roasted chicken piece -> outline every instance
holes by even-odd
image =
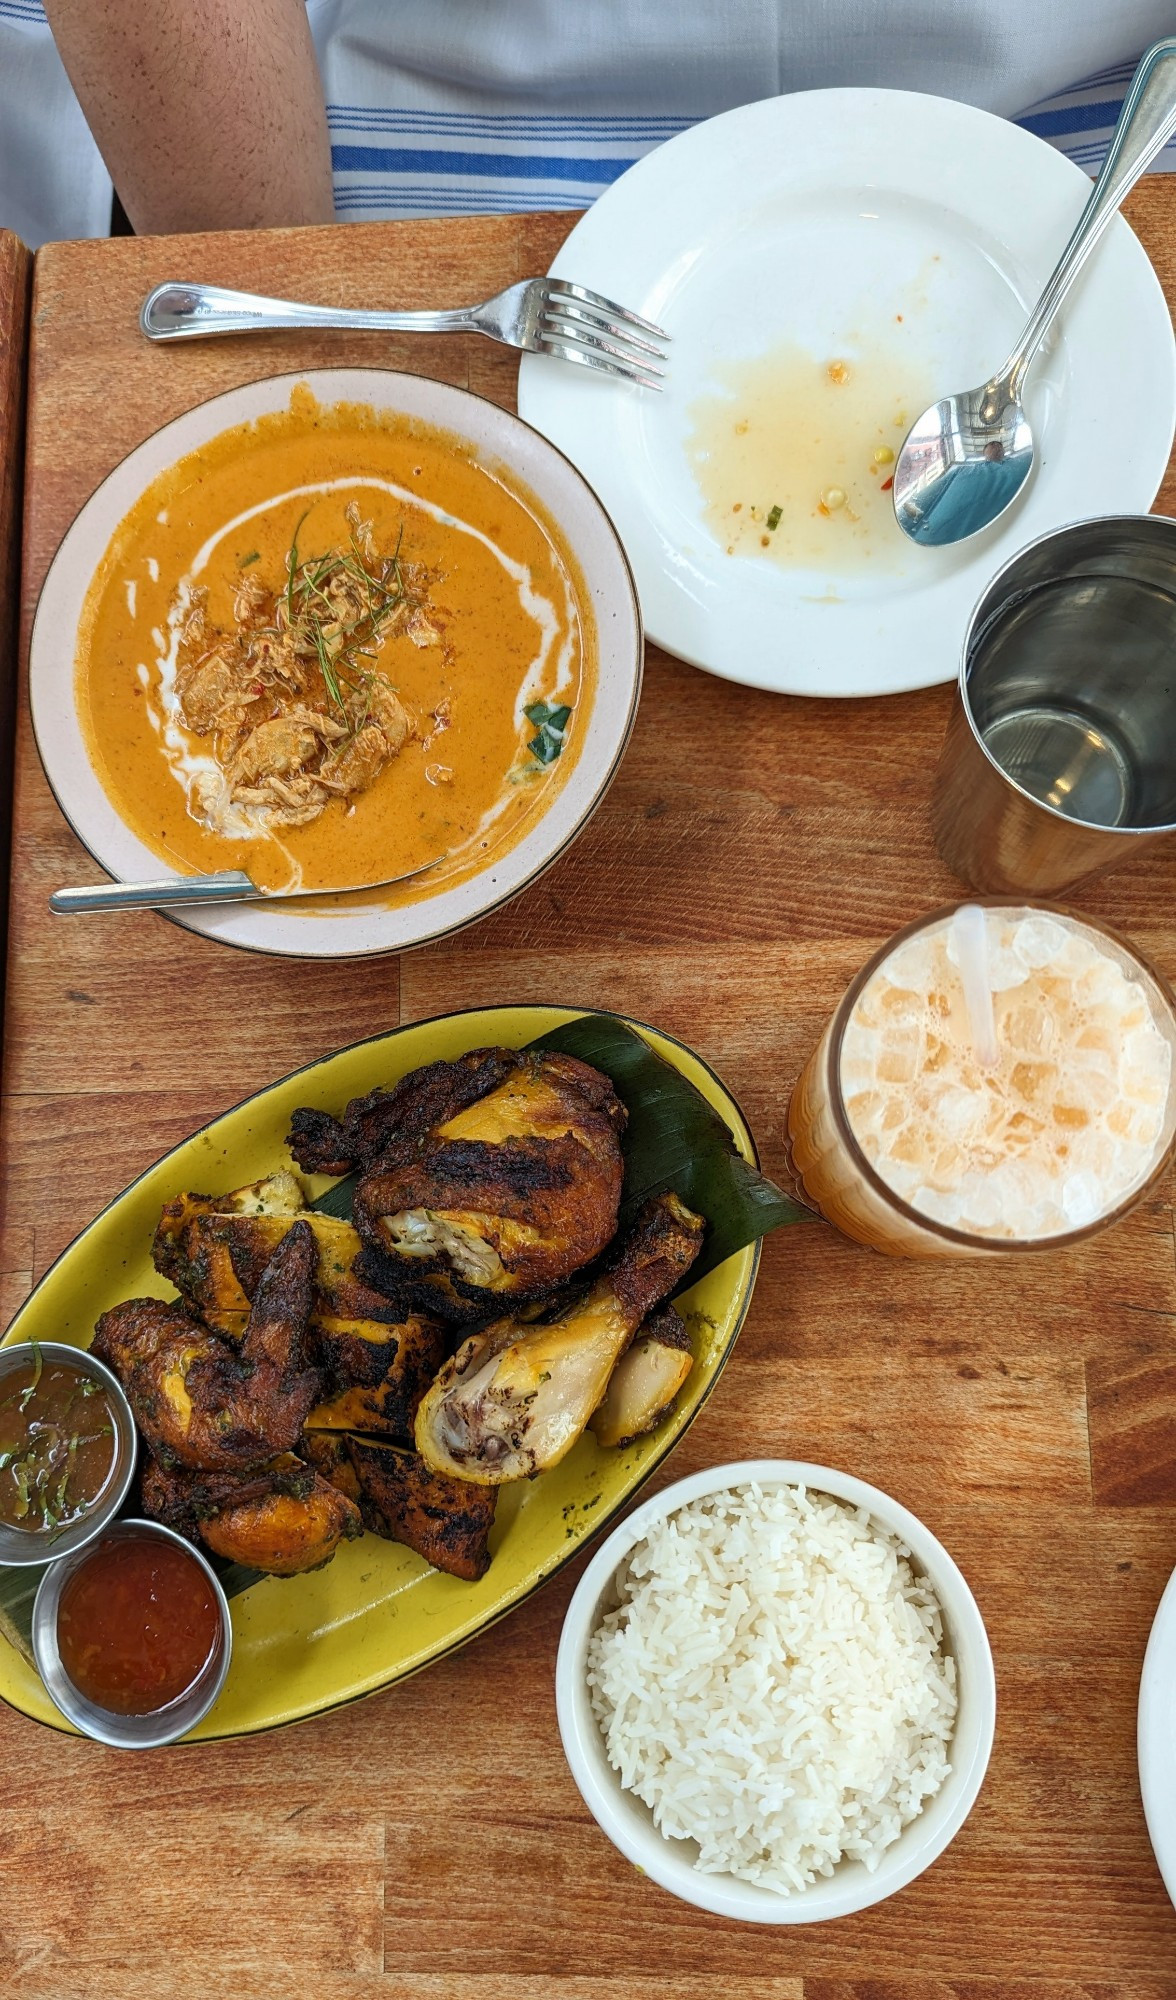
[[[393,1327],[374,1322],[330,1320],[313,1322],[325,1384],[324,1399],[311,1411],[306,1423],[309,1430],[357,1431],[411,1445],[416,1409],[451,1344],[444,1328],[435,1320],[413,1312]]]
[[[559,1462],[586,1426],[602,1400],[615,1365],[648,1312],[677,1286],[698,1253],[706,1225],[671,1192],[645,1203],[614,1267],[595,1282],[585,1297],[565,1309],[552,1322],[523,1328],[516,1319],[503,1320],[468,1338],[441,1371],[419,1407],[415,1428],[416,1446],[430,1468],[470,1481],[492,1485],[528,1477]]]
[[[416,1453],[353,1438],[348,1441],[348,1453],[360,1485],[360,1509],[365,1523],[374,1533],[412,1548],[434,1567],[472,1583],[484,1575],[491,1561],[488,1540],[498,1496],[495,1487],[479,1487],[429,1469]]]
[[[588,1425],[599,1443],[607,1447],[624,1446],[657,1427],[670,1410],[693,1365],[690,1337],[685,1325],[672,1306],[666,1305],[650,1314],[614,1368],[603,1399]]]
[[[186,1193],[165,1206],[154,1243],[156,1266],[175,1283],[207,1326],[239,1346],[245,1335],[250,1303],[269,1257],[296,1222],[303,1221],[315,1238],[314,1304],[310,1318],[311,1350],[323,1376],[323,1399],[307,1420],[312,1427],[362,1431],[410,1444],[416,1407],[446,1353],[446,1336],[440,1323],[406,1307],[404,1311],[360,1280],[353,1269],[361,1241],[349,1223],[305,1209],[305,1194],[299,1178],[287,1172],[218,1197]]]
[[[210,1471],[249,1471],[292,1448],[321,1392],[322,1377],[307,1360],[307,1329],[311,1305],[315,1244],[309,1226],[299,1221],[284,1235],[258,1283],[239,1352],[177,1305],[154,1298],[132,1299],[112,1309],[99,1319],[92,1351],[113,1368],[129,1397],[141,1433],[164,1466],[179,1465]]]
[[[522,1300],[548,1292],[598,1256],[615,1233],[623,1173],[620,1142],[626,1115],[609,1079],[571,1056],[491,1048],[419,1069],[394,1088],[352,1101],[340,1121],[315,1109],[295,1113],[289,1143],[294,1157],[305,1169],[340,1174],[357,1165],[363,1169],[354,1197],[354,1225],[372,1250],[357,1267],[367,1279],[395,1288],[397,1274],[436,1296],[437,1309],[457,1318],[506,1296]]]
[[[194,1540],[198,1536],[211,1551],[227,1559],[269,1574],[290,1575],[321,1567],[333,1556],[341,1540],[360,1536],[363,1525],[358,1506],[308,1464],[291,1454],[283,1454],[255,1474],[242,1476],[163,1467],[150,1458],[141,1478],[144,1513]]]
[[[345,1433],[307,1428],[299,1443],[298,1452],[302,1460],[338,1491],[358,1505],[362,1496],[359,1480],[349,1452],[349,1439]]]
[[[475,1582],[489,1566],[488,1537],[497,1505],[497,1488],[476,1486],[431,1472],[414,1451],[309,1428],[298,1448],[305,1459],[340,1492],[358,1503],[365,1527],[385,1539],[399,1541],[422,1555],[433,1567]]]
[[[235,1330],[233,1315],[247,1315],[263,1271],[285,1235],[300,1221],[314,1238],[314,1319],[394,1321],[397,1315],[386,1297],[361,1280],[353,1268],[362,1248],[358,1234],[347,1221],[305,1209],[304,1189],[294,1174],[284,1173],[220,1197],[186,1193],[164,1206],[153,1246],[155,1267],[174,1284],[201,1317],[231,1335]]]

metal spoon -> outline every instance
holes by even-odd
[[[1012,504],[1028,476],[1034,459],[1034,437],[1020,400],[1027,371],[1064,298],[1120,204],[1176,128],[1176,37],[1153,44],[1143,57],[1126,98],[1105,159],[1085,209],[1017,345],[1002,368],[982,386],[938,401],[917,419],[901,448],[894,474],[893,501],[898,524],[913,541],[932,547],[963,541],[994,522]]]
[[[273,892],[258,887],[246,873],[237,871],[167,878],[156,882],[133,884],[115,882],[57,889],[49,898],[49,907],[56,915],[142,909],[166,909],[260,901],[279,903],[296,897],[332,895],[378,889],[409,881],[438,865],[444,855],[402,875],[381,882],[347,885],[338,889],[303,889]]]

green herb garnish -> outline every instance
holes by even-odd
[[[766,525],[769,531],[773,531],[777,529],[782,518],[782,506],[774,505],[767,516]]]
[[[299,555],[298,539],[306,514],[297,525],[286,562],[286,586],[283,595],[286,625],[298,651],[315,657],[327,695],[352,738],[368,721],[375,675],[369,666],[406,595],[400,560],[403,532],[402,522],[395,550],[386,559],[365,558],[353,529],[350,550],[303,558]],[[352,587],[350,596],[359,600],[357,614],[345,623],[338,602],[330,596],[330,583],[346,578]],[[355,697],[349,705],[345,689]]]
[[[528,741],[528,747],[540,765],[545,766],[555,761],[561,753],[564,743],[567,725],[573,711],[569,705],[556,705],[540,700],[527,706],[524,711],[527,720],[536,726],[537,734]]]
[[[239,569],[243,569],[250,566],[260,559],[260,550],[254,550],[240,559],[239,564]]]
[[[43,1361],[40,1345],[35,1339],[30,1342],[34,1357],[34,1371],[32,1379],[21,1394],[19,1402],[19,1410],[23,1413],[33,1398],[41,1378]]]
[[[298,545],[298,536],[310,510],[306,509],[296,525],[290,549],[287,555],[287,570],[286,603],[288,624],[293,625],[294,619],[293,597],[295,581],[299,568]]]

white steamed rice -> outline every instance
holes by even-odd
[[[697,1841],[699,1870],[732,1875],[787,1895],[831,1874],[842,1857],[858,1858],[870,1870],[945,1781],[957,1703],[954,1661],[944,1653],[941,1609],[927,1582],[912,1571],[906,1546],[862,1511],[800,1486],[763,1491],[755,1485],[701,1497],[671,1515],[632,1550],[618,1574],[619,1606],[606,1614],[588,1643],[588,1687],[609,1756],[624,1786],[647,1803],[663,1836]]]

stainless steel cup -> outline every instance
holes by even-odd
[[[1024,549],[1000,571],[976,606],[966,635],[957,696],[939,765],[932,805],[933,831],[940,855],[962,880],[989,894],[1051,895],[1130,860],[1144,848],[1176,833],[1176,519],[1144,516],[1095,519],[1054,532]]]
[[[106,1486],[88,1509],[66,1529],[30,1531],[0,1523],[0,1565],[15,1566],[43,1565],[76,1553],[97,1537],[114,1520],[126,1497],[135,1471],[138,1435],[131,1408],[123,1388],[111,1370],[86,1350],[60,1342],[37,1342],[43,1362],[68,1363],[100,1382],[109,1401],[115,1430],[115,1458]],[[0,1348],[0,1393],[7,1378],[27,1365],[34,1351],[33,1343],[25,1342]]]
[[[95,1553],[92,1546],[48,1566],[40,1582],[33,1607],[32,1642],[35,1661],[49,1695],[60,1712],[82,1733],[113,1748],[150,1749],[173,1743],[193,1729],[215,1704],[225,1683],[232,1655],[232,1626],[228,1602],[219,1579],[201,1550],[160,1522],[130,1517],[109,1525],[103,1540],[151,1539],[173,1543],[202,1568],[212,1588],[219,1615],[219,1636],[215,1649],[196,1681],[181,1695],[162,1708],[143,1714],[121,1714],[98,1706],[73,1685],[62,1662],[57,1633],[57,1619],[63,1589],[71,1576]]]

